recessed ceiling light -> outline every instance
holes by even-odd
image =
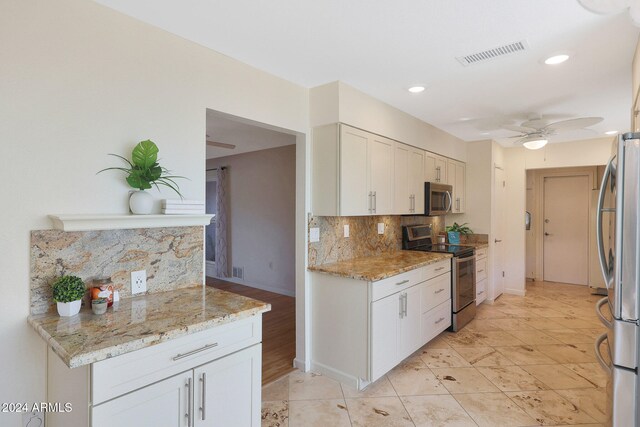
[[[413,86],[408,89],[409,92],[414,93],[419,93],[424,91],[425,89],[425,87],[420,85],[416,85],[418,86]]]
[[[616,130],[611,130],[613,131],[608,131],[604,133],[608,135],[613,135],[618,134],[618,131]]]
[[[546,58],[548,59],[545,59],[544,63],[548,65],[556,65],[564,62],[569,59],[569,55],[565,54],[559,54]]]
[[[490,135],[490,132],[481,132],[480,135]]]
[[[458,120],[461,121],[469,121],[472,119],[469,117],[462,117]]]

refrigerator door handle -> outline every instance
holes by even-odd
[[[612,329],[613,328],[612,321],[608,320],[604,315],[601,310],[602,306],[608,303],[608,297],[605,297],[601,299],[596,303],[596,313],[598,316],[600,320],[608,329]]]
[[[596,340],[595,345],[595,353],[599,363],[601,366],[608,374],[610,377],[612,374],[612,369],[610,365],[606,363],[603,357],[600,352],[600,347],[603,342],[607,339],[607,331],[599,336]]]
[[[609,271],[610,267],[607,263],[602,233],[603,233],[602,221],[602,217],[605,194],[607,183],[611,176],[612,167],[614,158],[611,158],[606,167],[602,180],[600,192],[598,198],[598,203],[596,213],[596,235],[600,267],[607,288],[610,288],[610,282]]]

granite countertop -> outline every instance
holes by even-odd
[[[375,256],[365,257],[308,267],[310,271],[325,273],[337,276],[361,280],[372,281],[376,281],[446,259],[451,258],[450,254],[404,250],[395,252],[387,253]]]
[[[465,243],[458,245],[461,246],[467,246],[475,248],[476,250],[478,249],[487,248],[488,246],[488,242],[476,242],[474,243]]]
[[[79,367],[154,345],[166,341],[265,312],[272,308],[269,304],[236,294],[205,286],[188,288],[123,299],[102,315],[94,315],[90,308],[84,307],[77,316],[60,318],[54,305],[47,313],[28,316],[28,322],[43,338],[58,356],[71,368]]]

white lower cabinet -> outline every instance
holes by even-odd
[[[488,268],[488,248],[483,248],[476,251],[476,305],[481,304],[487,297]]]
[[[313,272],[312,293],[312,343],[311,370],[361,389],[381,377],[422,346],[451,325],[451,260],[448,259],[375,282],[370,282]]]

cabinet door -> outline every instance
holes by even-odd
[[[255,345],[212,362],[194,370],[194,391],[195,396],[194,405],[194,427],[259,427],[261,420],[261,344]]]
[[[416,285],[403,292],[404,298],[404,313],[402,317],[399,321],[399,330],[398,334],[399,340],[398,347],[399,353],[398,362],[407,357],[421,346],[421,341],[420,324],[421,320],[420,297],[420,285]]]
[[[367,177],[368,163],[368,154],[369,134],[365,132],[345,126],[340,126],[340,204],[339,211],[341,216],[348,216],[367,215],[371,214],[371,198],[369,194]]]
[[[452,186],[452,202],[451,213],[458,213],[457,207],[458,207],[457,191],[456,178],[456,161],[449,159],[447,162],[447,179],[446,183]]]
[[[373,191],[373,213],[379,215],[393,214],[393,168],[394,142],[386,138],[380,137],[376,135],[371,135],[369,150],[369,191]]]
[[[427,151],[425,154],[425,169],[424,182],[437,182],[436,159],[436,155]]]
[[[192,414],[189,405],[192,401],[192,371],[180,374],[99,405],[92,408],[92,427],[136,427],[143,426],[166,427],[185,427],[189,424],[188,420]]]
[[[413,200],[411,191],[413,187],[410,185],[411,173],[409,166],[411,153],[410,147],[404,144],[396,143],[394,151],[394,214],[407,214],[412,213],[413,204]]]
[[[465,212],[465,206],[466,184],[466,164],[458,162],[456,165],[455,172],[456,176],[455,183],[456,186],[454,202],[457,202],[457,212],[461,213]]]
[[[444,183],[448,182],[447,179],[447,162],[446,158],[440,156],[436,156],[435,160],[436,178],[436,182]]]
[[[425,158],[423,150],[412,148],[409,153],[409,178],[410,194],[413,195],[413,206],[412,213],[419,214],[424,214],[424,194]]]
[[[400,293],[397,293],[371,303],[371,378],[372,382],[379,378],[395,366],[401,359],[398,358],[398,321],[403,309],[403,300]]]

